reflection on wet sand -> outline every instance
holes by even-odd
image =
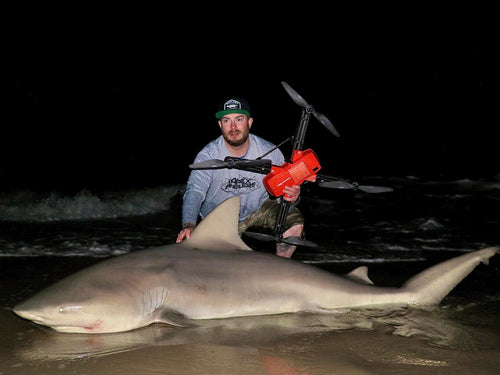
[[[398,370],[416,374],[433,369],[455,369],[458,363],[473,363],[484,354],[484,349],[499,351],[500,341],[498,333],[471,326],[471,322],[459,323],[455,316],[468,313],[446,306],[430,311],[405,309],[386,311],[378,309],[335,314],[289,314],[200,321],[197,327],[182,328],[156,324],[130,332],[107,334],[69,334],[61,333],[23,321],[19,329],[23,330],[14,344],[14,355],[25,364],[45,364],[46,368],[64,363],[64,369],[75,368],[83,363],[102,369],[103,363],[113,363],[114,370],[126,374],[134,372],[153,373],[160,368],[169,368],[174,374],[239,373],[243,365],[247,374],[326,374],[333,369],[343,374],[375,374]],[[492,357],[486,357],[481,366],[492,366]],[[470,352],[477,352],[474,358]]]

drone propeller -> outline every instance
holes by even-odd
[[[251,238],[262,241],[275,242],[282,242],[290,245],[301,246],[311,247],[315,247],[318,245],[311,241],[306,240],[296,236],[292,236],[284,238],[278,238],[277,236],[268,234],[255,232],[246,231],[242,234]]]
[[[393,192],[393,189],[389,187],[378,186],[364,185],[360,185],[356,182],[351,182],[333,177],[317,175],[317,179],[316,181],[320,187],[340,189],[344,189],[359,190],[368,193],[378,193]]]
[[[305,99],[299,94],[289,85],[283,81],[281,83],[289,95],[296,104],[306,109],[307,113],[312,113],[321,124],[325,126],[328,130],[334,134],[335,136],[340,137],[340,135],[331,122],[324,114],[315,111],[313,107],[307,103]]]
[[[211,159],[188,165],[192,169],[220,169],[225,168],[232,169],[230,168],[245,170],[257,173],[267,174],[271,171],[272,165],[272,161],[269,159],[257,159],[253,160],[245,159],[241,159],[228,156],[224,160],[216,159]]]
[[[209,159],[211,160],[207,160],[196,163],[191,164],[188,166],[192,169],[218,169],[227,168],[228,164],[229,163],[222,161],[224,160],[216,159]]]

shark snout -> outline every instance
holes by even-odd
[[[30,320],[31,320],[36,323],[41,323],[45,320],[41,317],[35,313],[29,310],[15,307],[13,310],[14,313],[19,316],[25,319]]]

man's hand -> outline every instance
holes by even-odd
[[[297,201],[300,195],[301,188],[300,185],[295,185],[293,186],[287,186],[283,189],[284,195],[284,200],[289,201],[293,204]]]
[[[179,233],[176,240],[176,243],[180,243],[181,242],[185,239],[189,239],[191,235],[191,233],[194,229],[195,228],[195,224],[193,223],[188,223],[184,225],[182,230]]]

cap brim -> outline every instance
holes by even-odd
[[[248,111],[240,109],[230,109],[228,110],[218,111],[215,115],[217,119],[219,119],[223,116],[228,114],[235,113],[243,114],[249,116],[250,116],[250,113]]]

